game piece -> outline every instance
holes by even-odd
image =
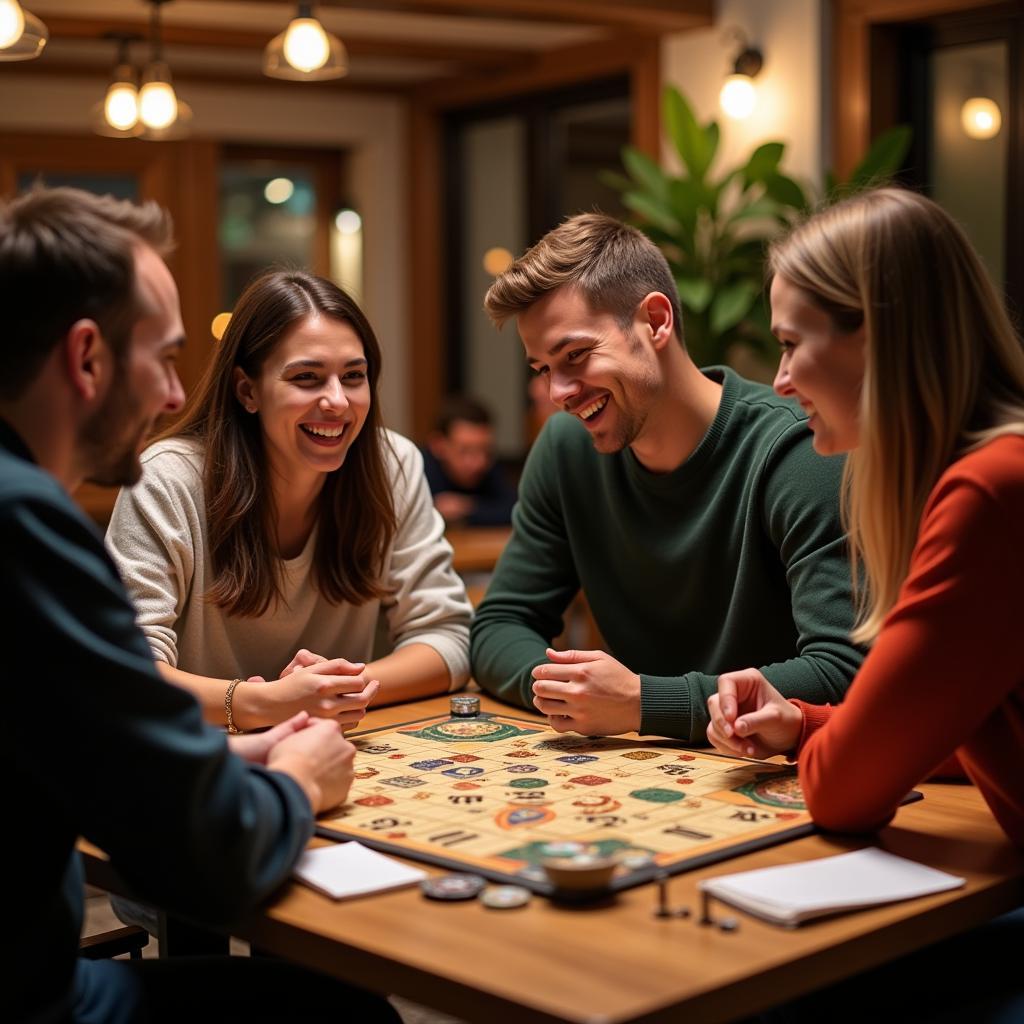
[[[530,902],[532,895],[530,891],[522,886],[510,885],[502,885],[484,889],[479,898],[484,905],[491,909],[511,909],[525,906]]]
[[[673,916],[673,911],[669,908],[668,899],[668,877],[667,873],[661,872],[657,877],[657,897],[658,903],[654,913],[657,918],[668,918]]]
[[[450,710],[452,715],[460,718],[477,716],[480,711],[480,701],[479,697],[471,695],[456,695],[451,698],[450,703]]]
[[[724,932],[733,932],[738,930],[739,924],[738,920],[734,917],[724,917],[717,922],[719,929]]]
[[[428,878],[420,883],[424,895],[431,899],[445,901],[453,901],[473,899],[479,895],[486,885],[485,880],[479,876],[465,873],[451,873],[444,875]]]
[[[318,833],[336,839],[354,839],[379,851],[482,876],[497,884],[514,883],[549,896],[555,889],[560,899],[588,899],[650,881],[657,869],[672,875],[698,862],[703,864],[813,831],[792,766],[760,763],[711,753],[681,753],[677,745],[619,737],[588,737],[556,733],[545,721],[482,711],[472,715],[447,714],[348,735],[357,749],[355,778],[346,804],[318,823]],[[592,863],[554,864],[555,879],[544,862],[573,860],[589,854]],[[478,703],[476,695],[458,694],[449,699]],[[607,863],[595,870],[594,859]]]
[[[712,917],[710,911],[710,894],[705,890],[701,890],[701,916],[698,923],[703,926],[708,926],[716,923]]]

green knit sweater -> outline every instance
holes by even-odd
[[[608,652],[641,677],[642,731],[700,743],[705,739],[707,697],[716,690],[718,673],[755,666],[785,695],[818,703],[839,702],[862,660],[862,652],[849,641],[852,618],[850,571],[837,507],[842,460],[815,455],[805,417],[795,404],[723,367],[703,371],[724,385],[719,410],[705,437],[683,465],[665,475],[647,472],[628,448],[613,455],[597,454],[584,427],[572,417],[558,414],[549,421],[528,458],[513,519],[514,530],[473,624],[471,656],[475,678],[484,689],[511,703],[532,708],[532,668],[546,661],[545,646],[562,631],[562,615],[578,590],[583,589]]]

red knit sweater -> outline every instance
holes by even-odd
[[[958,460],[942,475],[927,501],[907,578],[875,644],[840,707],[813,706],[794,700],[805,716],[798,751],[801,783],[812,817],[826,829],[848,832],[871,831],[888,823],[903,796],[954,753],[1013,843],[1024,848],[1024,436],[1004,436]]]

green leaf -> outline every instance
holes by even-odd
[[[707,148],[707,166],[709,167],[713,162],[719,146],[720,134],[719,126],[716,121],[711,121],[705,126],[704,131]]]
[[[683,227],[690,238],[688,240],[692,249],[692,236],[695,230],[698,212],[702,204],[702,198],[701,191],[698,185],[690,179],[677,179],[671,181],[669,187],[669,203],[671,211]]]
[[[826,200],[831,201],[838,188],[838,182],[835,175],[830,169],[825,172],[824,188]]]
[[[634,185],[633,181],[624,175],[614,171],[606,170],[598,171],[598,180],[610,188],[621,193],[633,189]]]
[[[879,136],[873,141],[866,155],[852,173],[847,183],[850,191],[856,191],[890,179],[900,168],[909,148],[912,132],[910,126],[900,124]]]
[[[771,173],[765,177],[764,182],[766,195],[779,203],[799,211],[806,210],[808,205],[806,196],[798,183],[792,179],[780,173]]]
[[[626,169],[636,183],[644,188],[656,199],[663,202],[668,199],[668,180],[664,172],[650,157],[633,147],[627,146],[621,150],[621,158]]]
[[[624,194],[622,200],[625,206],[668,233],[675,235],[680,231],[680,225],[667,208],[656,199],[644,193],[632,191]]]
[[[744,189],[748,188],[753,184],[765,181],[768,176],[776,172],[785,148],[784,144],[780,142],[768,142],[758,147],[754,152],[743,169]]]
[[[717,334],[722,334],[734,327],[746,316],[754,300],[760,292],[760,288],[747,278],[729,284],[718,290],[712,302],[710,312],[710,323],[712,331]]]
[[[698,181],[702,181],[713,156],[709,138],[699,125],[688,102],[674,86],[668,85],[664,91],[663,96],[664,119],[669,136],[691,177]]]
[[[707,278],[699,277],[677,277],[676,282],[680,298],[684,306],[696,313],[701,313],[706,309],[713,296],[713,289],[711,283]]]
[[[737,210],[729,217],[727,223],[733,223],[750,219],[774,219],[780,214],[780,207],[775,200],[766,195],[758,199],[748,203]]]

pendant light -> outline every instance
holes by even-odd
[[[114,32],[106,34],[104,38],[115,40],[118,45],[117,61],[104,100],[94,106],[92,113],[92,129],[98,134],[109,137],[136,137],[144,130],[139,120],[139,103],[136,71],[130,60],[129,48],[131,43],[141,41],[142,37],[135,34]]]
[[[149,0],[152,6],[150,38],[151,52],[150,59],[143,69],[138,97],[138,118],[142,128],[139,137],[153,141],[184,137],[188,132],[192,114],[191,109],[177,98],[169,65],[163,59],[160,16],[160,6],[170,0]]]
[[[287,80],[320,81],[341,77],[347,73],[347,53],[340,39],[325,30],[321,23],[312,14],[312,3],[299,2],[297,6],[297,14],[284,31],[270,41],[265,48],[263,58],[263,72],[268,76]]]
[[[49,37],[48,29],[35,15],[23,10],[18,0],[0,0],[0,61],[25,61],[35,59],[41,55]]]

